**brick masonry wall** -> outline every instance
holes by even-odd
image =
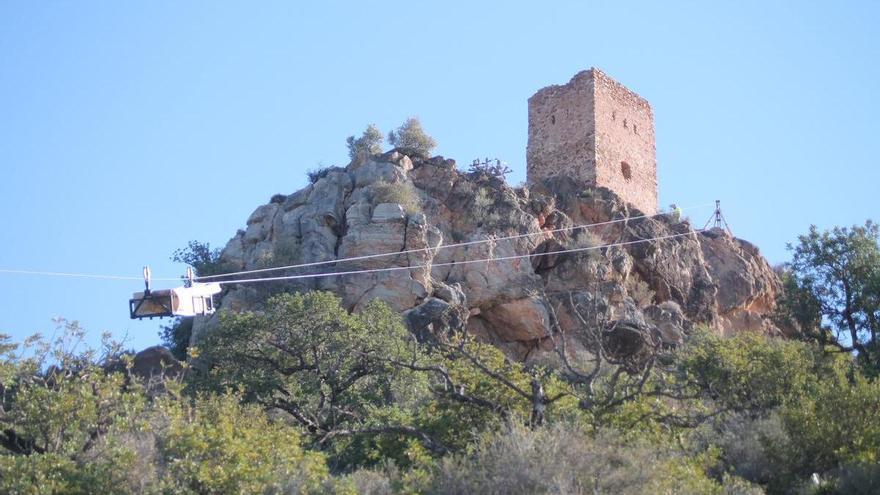
[[[654,213],[658,210],[655,142],[652,110],[648,102],[596,69],[577,73],[568,84],[543,88],[529,99],[529,134],[527,152],[527,176],[530,183],[556,175],[567,175],[588,185],[606,186],[647,214]]]

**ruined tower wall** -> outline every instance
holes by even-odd
[[[656,213],[658,209],[657,186],[657,172],[653,112],[648,102],[604,74],[594,69],[595,104],[594,113],[596,138],[596,184],[609,188],[647,214]]]
[[[565,175],[590,184],[595,181],[595,148],[596,144],[593,118],[594,96],[594,81],[587,70],[576,75],[567,85],[545,87],[530,98],[528,103],[529,119],[529,134],[527,148],[527,174],[528,180],[548,178],[557,175]]]
[[[648,215],[658,211],[655,141],[652,109],[648,102],[596,69],[577,73],[568,84],[543,88],[529,99],[529,135],[527,151],[527,177],[531,184],[556,175],[568,176],[589,186],[605,186]]]

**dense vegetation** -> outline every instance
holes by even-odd
[[[647,335],[638,355],[619,356],[599,326],[584,321],[578,336],[593,356],[583,362],[568,361],[560,338],[560,363],[556,368],[525,367],[457,329],[416,340],[393,311],[377,300],[351,315],[334,296],[328,293],[280,294],[267,300],[262,311],[223,315],[217,329],[188,353],[190,360],[183,372],[147,377],[135,374],[130,356],[108,341],[101,352],[81,349],[81,329],[74,323],[62,322],[60,337],[51,340],[35,337],[17,346],[5,339],[0,347],[0,493],[720,493],[877,493],[880,489],[880,382],[877,378],[875,327],[880,311],[880,267],[876,225],[867,226],[802,236],[784,273],[787,291],[781,302],[779,320],[799,327],[805,339],[797,341],[744,333],[724,340],[707,330],[695,330],[677,349],[668,349]],[[208,249],[203,259],[217,259]]]

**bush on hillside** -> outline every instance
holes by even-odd
[[[396,203],[401,205],[407,214],[416,214],[422,212],[421,200],[415,188],[409,182],[401,182],[391,183],[383,181],[378,181],[371,186],[371,197],[373,206],[384,203]]]
[[[315,169],[311,169],[307,171],[307,176],[310,184],[315,184],[320,180],[328,176],[330,173],[342,171],[345,169],[338,166],[322,166]]]
[[[605,493],[624,494],[661,493],[721,493],[722,487],[710,478],[688,457],[672,448],[625,440],[613,431],[592,432],[578,425],[562,422],[533,430],[521,426],[509,425],[501,430],[484,438],[478,445],[473,454],[447,458],[442,461],[431,486],[431,493],[475,493],[498,494],[565,493],[572,494]]]

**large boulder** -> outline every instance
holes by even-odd
[[[134,355],[131,369],[131,373],[135,376],[146,379],[161,376],[167,376],[171,377],[178,376],[183,372],[183,366],[181,362],[174,357],[170,350],[162,346],[151,346],[139,352]]]

